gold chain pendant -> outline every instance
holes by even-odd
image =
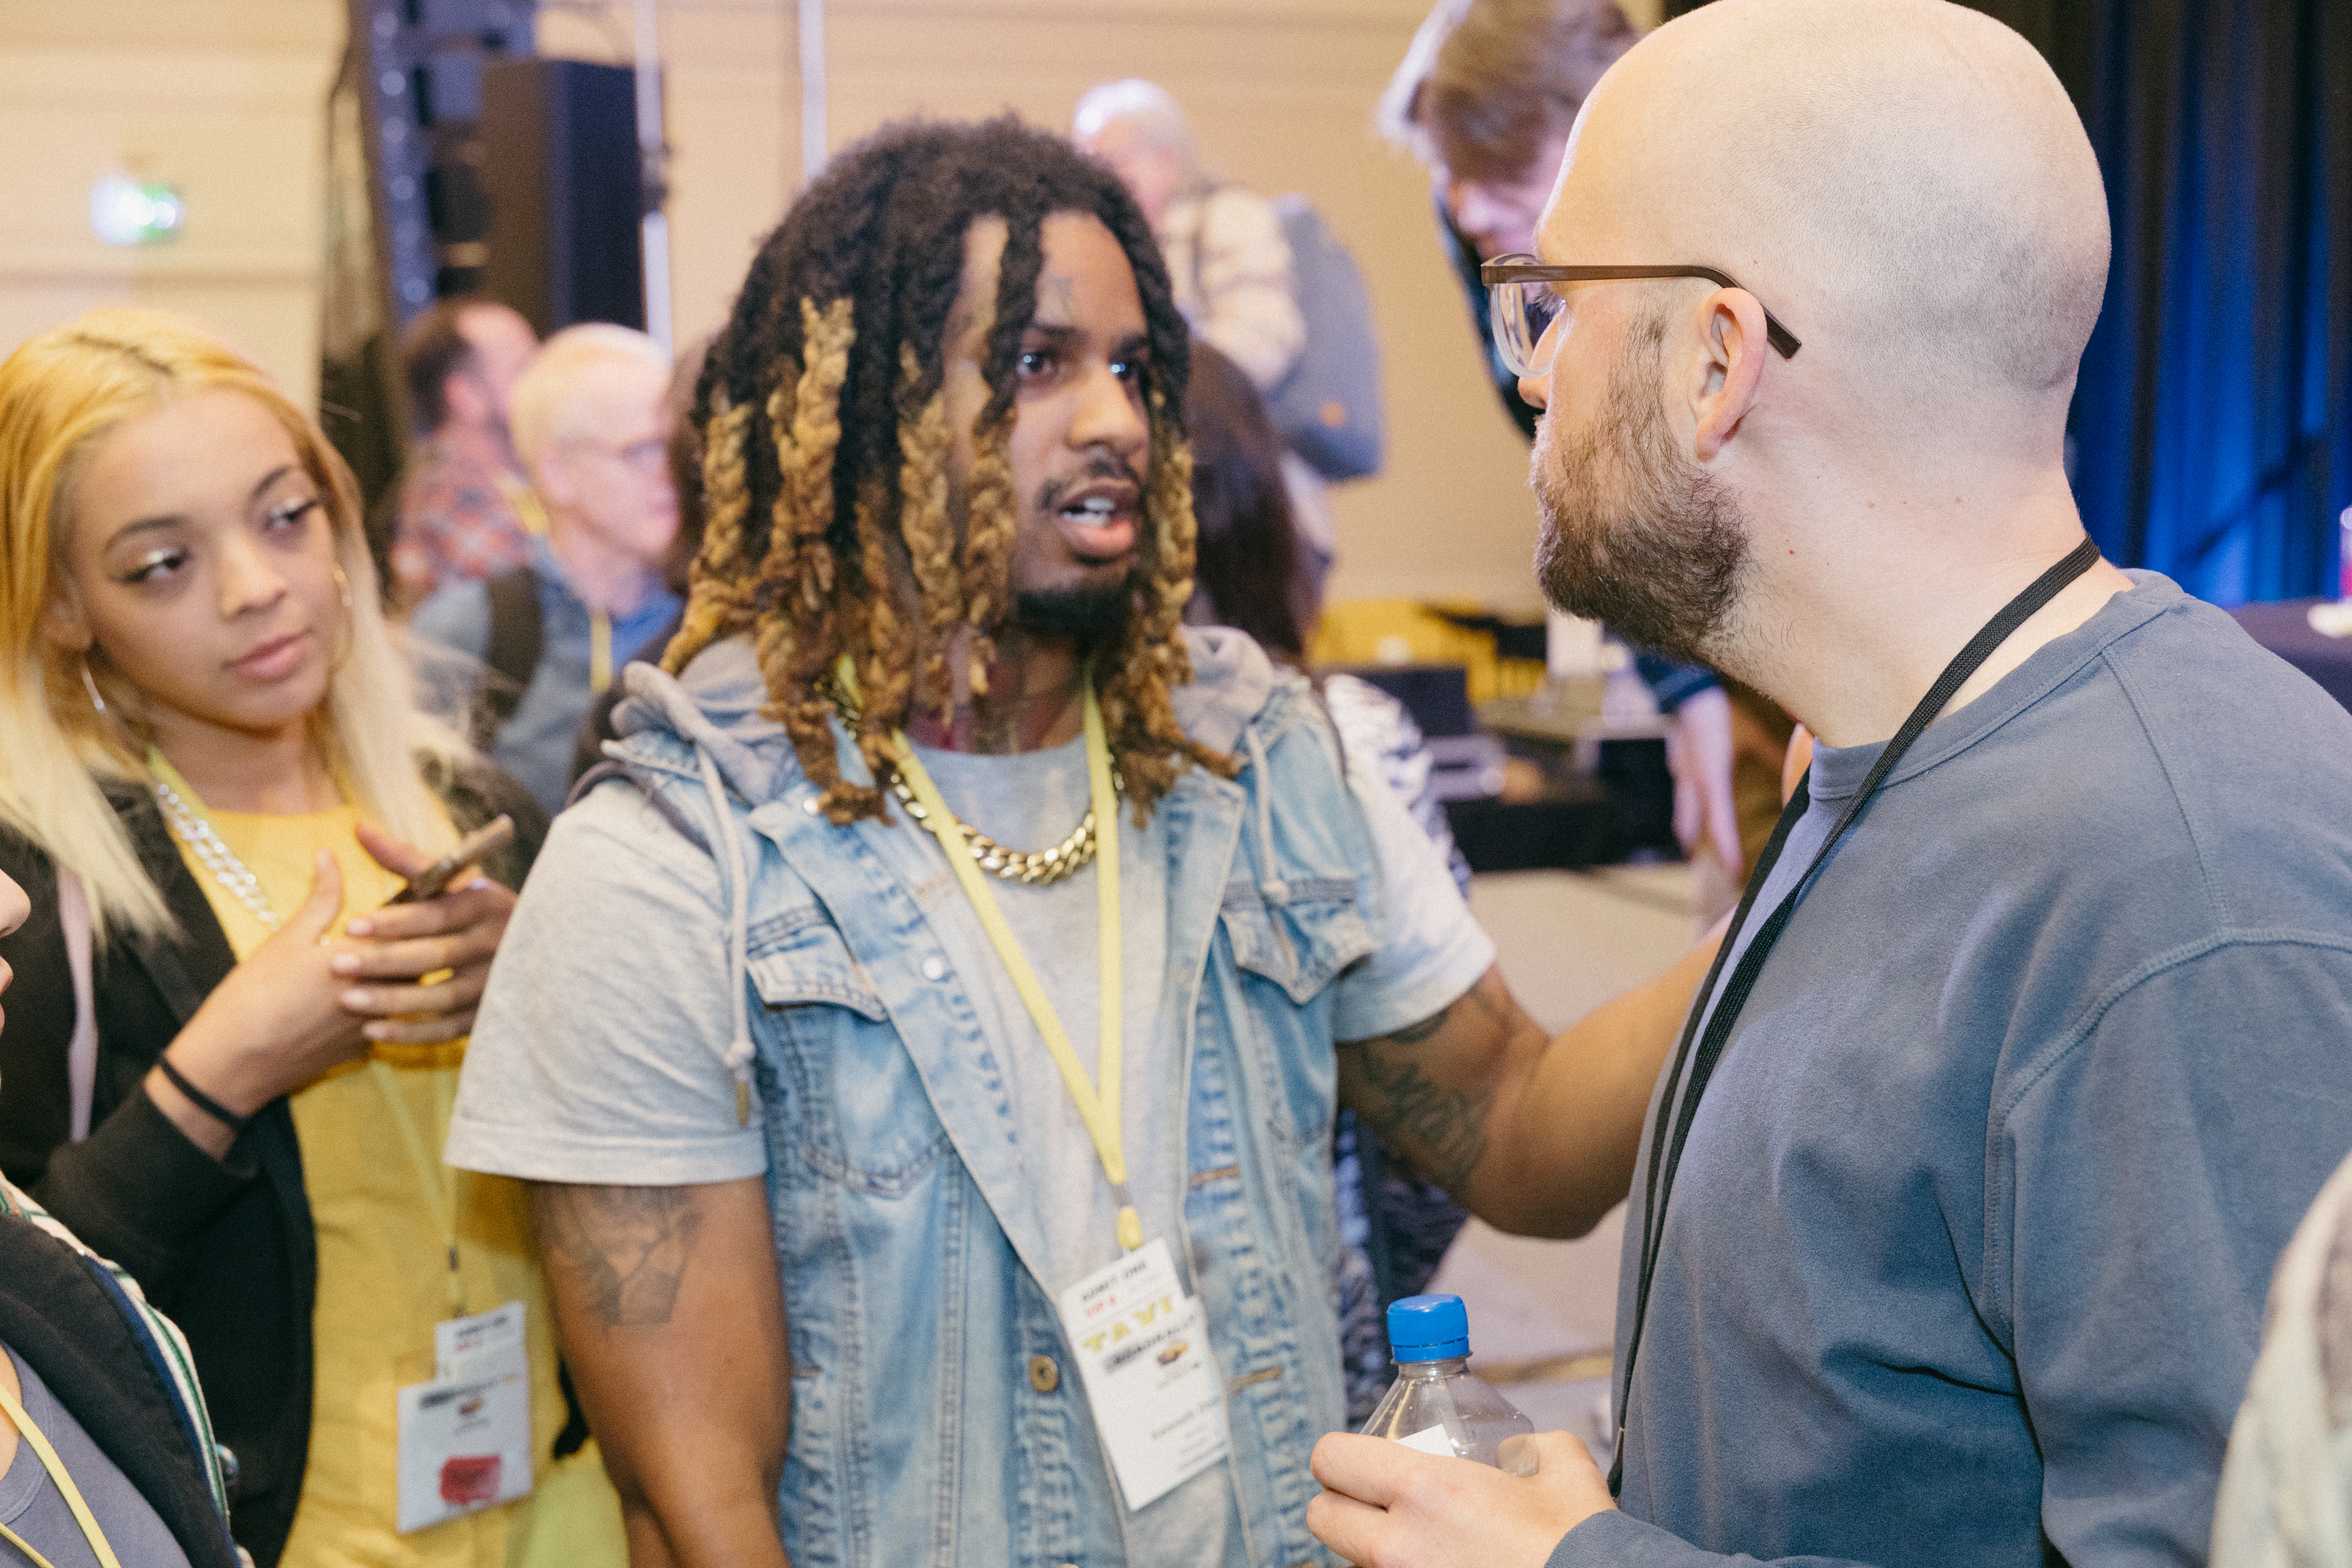
[[[1006,847],[950,816],[948,823],[964,840],[968,852],[982,869],[1003,880],[1025,886],[1043,887],[1060,883],[1093,861],[1097,850],[1097,818],[1090,807],[1077,825],[1060,843],[1040,851],[1020,851]],[[863,713],[835,683],[829,683],[825,694],[846,728],[855,734]],[[929,816],[904,778],[893,773],[890,788],[915,822],[926,824]],[[1114,786],[1123,795],[1123,782],[1113,770]]]

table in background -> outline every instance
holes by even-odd
[[[2320,600],[2302,599],[2284,602],[2249,604],[2230,612],[2254,640],[2311,678],[2346,708],[2352,709],[2352,637],[2332,638],[2311,628],[2306,611]]]

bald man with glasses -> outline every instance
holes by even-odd
[[[1551,1433],[1529,1478],[1341,1434],[1318,1444],[1310,1528],[1364,1568],[1969,1564],[1976,1568],[2204,1562],[2225,1439],[2251,1369],[2273,1260],[2352,1138],[2352,715],[2165,578],[2111,567],[2084,535],[2060,457],[2077,363],[2102,302],[2109,249],[2105,199],[2088,139],[2055,76],[2014,32],[1945,0],[1717,0],[1637,44],[1586,100],[1531,257],[1487,266],[1500,342],[1542,416],[1532,471],[1543,514],[1537,572],[1553,603],[1732,674],[1779,700],[1820,739],[1653,1095],[1633,1176],[1618,1313],[1613,1463]]]

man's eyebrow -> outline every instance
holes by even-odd
[[[1045,322],[1032,321],[1025,332],[1047,338],[1058,343],[1076,340],[1083,335],[1081,330],[1074,324]]]

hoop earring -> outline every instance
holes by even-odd
[[[79,657],[79,671],[82,683],[96,713],[103,720],[108,716],[108,707],[96,684],[85,652]]]

